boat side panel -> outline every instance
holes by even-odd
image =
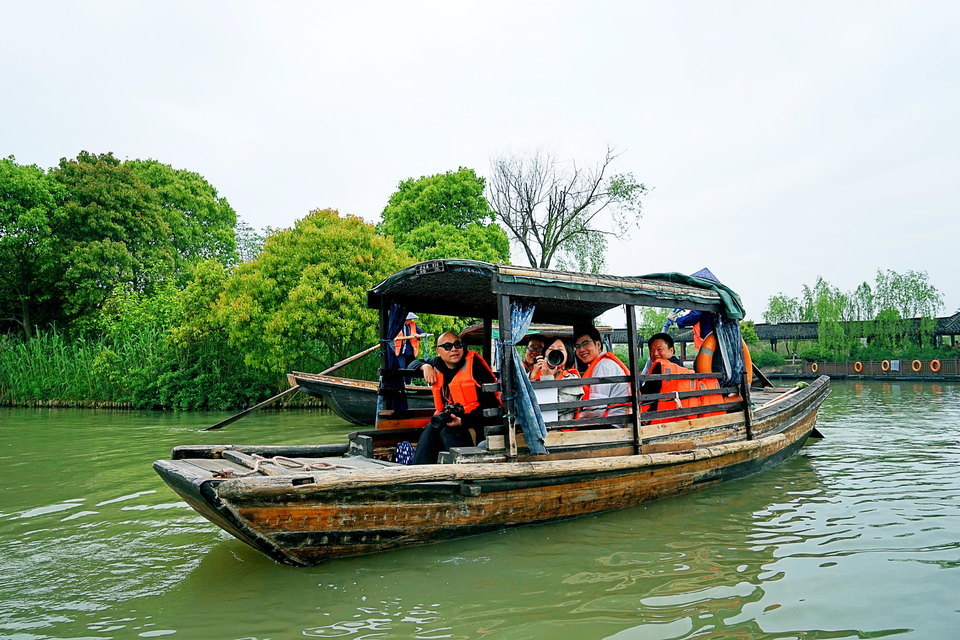
[[[308,485],[278,501],[276,494],[266,501],[254,495],[232,497],[230,507],[248,527],[283,550],[284,554],[302,564],[313,564],[331,557],[355,555],[421,544],[508,527],[546,522],[622,508],[751,475],[781,462],[799,448],[812,429],[816,415],[811,413],[794,422],[787,432],[788,438],[774,438],[751,449],[737,449],[726,455],[616,472],[523,481],[480,482],[475,485],[447,482],[312,491]]]

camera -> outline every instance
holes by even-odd
[[[557,367],[561,365],[565,359],[565,355],[563,351],[555,349],[547,352],[546,357],[547,363],[552,367]]]
[[[439,426],[445,426],[451,421],[453,417],[463,417],[465,413],[464,408],[460,403],[452,403],[446,405],[442,410],[431,418],[431,422]]]

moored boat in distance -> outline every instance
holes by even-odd
[[[377,421],[377,407],[378,383],[371,381],[318,374],[293,372],[287,375],[291,386],[299,385],[302,391],[312,396],[321,398],[332,411],[346,421],[359,426],[374,426]],[[430,410],[427,418],[432,415],[433,399],[429,388],[407,385],[405,392],[410,408],[417,409]]]
[[[742,353],[738,322],[744,315],[736,294],[715,282],[678,274],[620,277],[543,270],[462,260],[441,260],[417,264],[394,274],[368,292],[368,305],[381,311],[381,340],[392,340],[391,329],[409,312],[483,318],[482,353],[488,362],[498,361],[497,382],[484,387],[503,394],[503,408],[485,410],[494,423],[486,427],[483,447],[455,447],[440,454],[436,464],[408,466],[394,461],[399,442],[417,442],[425,418],[434,410],[412,405],[404,381],[416,372],[390,369],[386,353],[381,367],[383,404],[374,429],[354,432],[343,445],[291,446],[185,446],[175,448],[170,459],[153,463],[160,476],[197,511],[227,531],[279,562],[308,566],[330,558],[377,552],[521,525],[541,523],[622,508],[747,476],[775,466],[797,451],[814,431],[817,410],[829,393],[829,378],[821,377],[801,389],[751,388]],[[540,392],[576,385],[629,383],[633,391],[621,397],[561,402],[532,395],[515,351],[532,321],[577,328],[622,305],[625,312],[629,344],[628,375],[533,382],[532,390]],[[720,371],[642,374],[635,315],[636,306],[695,309],[716,313]],[[621,415],[543,420],[542,415],[605,405],[629,406]],[[672,393],[643,393],[643,382],[691,383]],[[495,318],[502,335],[495,347],[491,337]]]

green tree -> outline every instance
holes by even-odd
[[[381,215],[381,221],[377,226],[378,232],[392,237],[397,248],[420,260],[447,258],[466,258],[501,263],[509,261],[509,239],[493,221],[493,211],[483,196],[485,181],[471,169],[461,167],[458,171],[404,180],[391,196]]]
[[[462,228],[471,223],[487,224],[493,221],[493,212],[484,196],[485,179],[477,176],[474,170],[462,167],[458,170],[415,179],[410,178],[401,182],[396,190],[390,197],[387,205],[382,213],[382,220],[378,227],[379,232],[396,237],[402,236],[414,229],[430,222]]]
[[[509,263],[509,241],[501,229],[494,224],[484,225],[473,222],[461,228],[457,228],[434,221],[423,224],[405,237],[397,244],[397,248],[413,256],[420,261],[449,258],[472,259],[495,263]]]
[[[648,337],[651,335],[662,332],[665,323],[670,310],[665,308],[651,307],[642,307],[640,311],[640,315],[638,319],[638,332]]]
[[[205,259],[213,259],[225,265],[235,264],[237,251],[235,236],[237,221],[236,213],[230,205],[205,178],[194,172],[176,169],[154,160],[128,160],[123,164],[155,192],[164,219],[170,232],[168,240],[175,252],[175,268],[178,273],[185,274],[187,266]]]
[[[905,348],[909,342],[907,335],[907,326],[897,310],[888,308],[880,311],[877,315],[872,336],[872,346],[882,349],[886,349],[893,352],[897,352]]]
[[[851,341],[845,330],[845,316],[850,305],[848,297],[837,288],[830,285],[826,280],[818,277],[817,281],[812,289],[804,285],[803,296],[807,313],[818,322],[818,344],[823,351],[837,358],[847,357],[851,348]]]
[[[755,323],[749,320],[745,320],[740,323],[741,334],[742,338],[747,345],[754,346],[759,346],[761,342],[756,330]]]
[[[928,275],[924,270],[919,272],[910,270],[900,273],[890,270],[878,270],[876,276],[876,304],[880,311],[894,312],[900,319],[895,321],[893,312],[885,314],[885,322],[897,322],[900,326],[896,329],[884,330],[885,334],[896,334],[907,336],[915,332],[918,346],[932,342],[936,325],[935,318],[943,306],[943,297],[941,292],[929,282]],[[905,349],[910,337],[905,337],[901,343]],[[914,327],[914,318],[919,325]],[[878,314],[878,325],[881,320]]]
[[[247,364],[269,371],[283,371],[299,367],[307,369],[330,364],[378,341],[378,313],[366,307],[366,291],[387,276],[413,262],[408,256],[398,252],[390,239],[376,234],[372,226],[353,216],[342,217],[334,210],[317,210],[297,222],[293,228],[274,232],[267,239],[263,250],[255,260],[240,265],[231,273],[214,305],[215,318],[225,329],[231,345],[243,353]]]
[[[40,305],[51,295],[51,269],[57,261],[50,221],[55,212],[56,204],[55,190],[43,170],[33,165],[26,166],[18,165],[12,157],[0,159],[0,263],[3,267],[0,271],[0,319],[5,322],[15,322],[28,340],[32,336],[34,324],[39,320]]]
[[[773,324],[787,322],[796,322],[800,321],[800,304],[797,298],[788,297],[781,293],[773,296],[768,299],[767,309],[763,314],[764,321]]]
[[[170,244],[171,230],[163,215],[156,193],[130,169],[109,153],[97,155],[83,151],[75,160],[62,159],[50,175],[61,186],[59,206],[50,220],[56,251],[62,260],[53,279],[59,286],[60,301],[66,314],[75,317],[88,312],[102,304],[118,284],[127,283],[134,291],[145,292],[174,273],[174,250]]]
[[[927,272],[909,270],[903,273],[899,273],[892,270],[878,270],[876,276],[875,298],[878,309],[892,309],[897,311],[901,318],[910,318],[935,317],[943,307],[943,297],[940,291],[930,283]]]
[[[489,199],[496,213],[496,218],[508,232],[510,239],[518,244],[531,267],[549,268],[555,263],[562,267],[595,272],[603,269],[608,235],[623,237],[640,221],[642,199],[649,189],[628,173],[610,175],[611,165],[618,156],[612,147],[608,147],[604,158],[592,168],[585,168],[575,163],[561,164],[553,155],[540,151],[524,156],[506,156],[492,160]]]

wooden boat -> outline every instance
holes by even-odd
[[[159,475],[197,511],[233,535],[277,561],[295,565],[311,565],[330,558],[383,551],[521,525],[541,523],[622,508],[747,476],[775,466],[797,451],[814,431],[817,409],[829,394],[829,379],[821,376],[803,389],[751,389],[744,371],[737,382],[727,373],[641,375],[634,306],[698,308],[718,313],[740,343],[736,320],[743,317],[738,298],[723,286],[676,274],[641,277],[611,277],[522,268],[460,260],[444,260],[418,264],[391,276],[368,292],[368,305],[380,309],[384,327],[393,304],[418,313],[440,313],[483,318],[489,336],[495,316],[508,337],[518,309],[531,308],[533,320],[574,326],[622,305],[626,312],[630,375],[578,380],[573,383],[630,382],[635,390],[647,380],[721,379],[722,401],[706,417],[702,407],[640,412],[640,405],[671,394],[637,394],[604,400],[629,402],[632,412],[620,416],[547,422],[544,437],[524,414],[523,380],[515,374],[512,342],[501,343],[499,382],[492,386],[503,391],[503,411],[488,410],[500,423],[486,428],[486,448],[464,447],[441,453],[437,464],[406,466],[392,461],[398,441],[416,442],[420,429],[402,427],[418,410],[380,412],[376,429],[354,432],[343,445],[293,446],[183,446],[175,448],[171,459],[153,463]],[[544,390],[570,384],[564,380],[535,383]],[[411,372],[383,370],[383,376],[403,377]],[[704,395],[700,390],[676,394],[679,399]],[[545,403],[541,410],[568,408],[562,403]],[[490,362],[491,340],[483,340],[485,355]],[[728,367],[737,374],[735,353]],[[538,453],[540,437],[549,452]],[[600,399],[576,404],[596,406]]]

